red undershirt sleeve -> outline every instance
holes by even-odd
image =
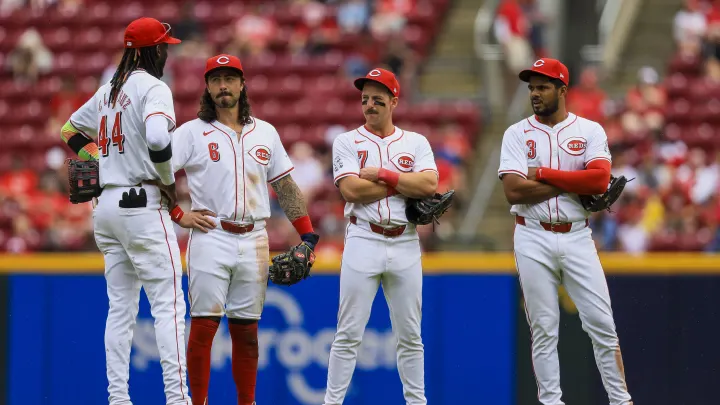
[[[606,191],[609,183],[611,172],[611,163],[603,159],[599,159],[589,162],[585,170],[571,171],[558,170],[544,167],[539,168],[536,174],[537,180],[553,185],[567,192],[584,195],[601,194]]]

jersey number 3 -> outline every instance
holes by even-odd
[[[533,140],[528,140],[526,143],[527,147],[528,145],[529,150],[527,155],[529,159],[534,159],[536,156],[536,142]]]
[[[107,133],[107,115],[102,116],[98,136],[98,147],[103,157],[107,157],[109,154],[110,141],[112,140],[112,145],[117,147],[120,154],[124,154],[124,145],[125,137],[122,133],[122,129],[121,120],[122,112],[117,112],[115,116],[114,122],[112,127],[111,138],[108,138]]]

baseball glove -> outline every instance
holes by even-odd
[[[67,159],[68,165],[69,193],[69,199],[74,204],[82,203],[91,201],[94,197],[98,197],[102,191],[100,187],[99,176],[99,162],[94,160],[88,161],[83,161],[71,159]]]
[[[616,177],[611,175],[609,184],[607,190],[604,194],[590,195],[580,195],[579,197],[583,206],[587,211],[594,212],[598,212],[604,210],[610,211],[610,207],[617,201],[623,191],[626,184],[630,181],[624,176]]]
[[[426,225],[435,222],[439,223],[439,219],[447,210],[451,206],[455,191],[451,190],[443,194],[437,193],[432,197],[421,199],[408,199],[406,209],[406,216],[409,222],[418,225]]]
[[[311,247],[304,242],[296,246],[292,247],[289,251],[276,256],[272,258],[272,263],[269,270],[269,279],[275,284],[288,286],[293,285],[309,277],[311,268],[315,260],[315,255]]]

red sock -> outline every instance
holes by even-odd
[[[258,326],[257,322],[246,325],[229,322],[229,330],[232,342],[232,370],[238,396],[238,405],[252,405],[255,398],[255,392],[259,352],[258,345]]]
[[[188,380],[193,400],[193,402],[199,405],[205,405],[207,400],[209,385],[211,362],[211,350],[214,337],[219,326],[219,322],[212,319],[202,318],[192,318],[187,353],[187,362]]]

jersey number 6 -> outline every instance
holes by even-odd
[[[117,112],[114,121],[112,129],[111,138],[108,138],[107,133],[107,115],[102,116],[98,134],[98,147],[104,157],[109,156],[109,144],[112,139],[112,145],[117,147],[120,154],[124,154],[124,144],[125,138],[122,132],[121,117],[123,112]]]
[[[527,153],[528,158],[533,159],[536,157],[536,142],[533,140],[528,140],[526,143],[527,147],[528,145],[529,150],[528,155]]]
[[[215,162],[219,161],[220,159],[220,154],[218,150],[219,146],[217,143],[213,142],[208,144],[209,155],[211,160]]]

